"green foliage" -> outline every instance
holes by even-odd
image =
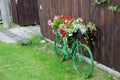
[[[1,19],[0,19],[1,22],[3,20]]]
[[[106,76],[108,77],[107,78],[110,80],[114,80],[113,77],[114,76],[110,74]]]
[[[57,26],[65,21],[63,20],[57,20],[55,21],[54,22],[55,26]]]
[[[119,5],[114,5],[116,6],[109,6],[108,9],[112,11],[115,11],[120,12],[120,7],[117,6]]]
[[[105,2],[110,3],[112,1],[110,0],[93,0],[94,4],[98,4],[105,3]]]
[[[120,12],[120,7],[117,6],[119,5],[114,5],[116,6],[109,6],[108,9],[112,11],[115,11]],[[93,3],[96,4],[101,4],[106,2],[109,3],[112,1],[110,0],[93,0]]]
[[[29,46],[36,46],[34,45],[39,46],[40,44],[40,42],[43,38],[43,36],[39,34],[36,34],[32,35],[32,37],[28,39],[27,38],[27,43],[25,43]]]
[[[107,0],[108,3],[112,2],[110,1],[112,0]]]
[[[15,23],[11,22],[9,28],[13,28],[16,27]],[[0,25],[0,30],[3,30],[4,29],[3,24],[2,22]]]
[[[16,24],[13,22],[10,23],[10,28],[12,28],[16,27]]]

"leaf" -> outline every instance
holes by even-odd
[[[114,5],[116,6],[109,6],[108,9],[113,11],[117,11],[120,12],[120,7],[119,9],[118,5]]]
[[[112,0],[107,0],[108,3],[112,2],[110,1]]]
[[[100,2],[104,3],[106,0],[101,0]]]

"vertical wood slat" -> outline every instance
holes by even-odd
[[[13,22],[18,23],[18,16],[17,13],[18,15],[17,10],[16,0],[10,0],[10,8],[13,20]]]
[[[115,47],[114,52],[114,66],[116,70],[117,68],[120,72],[120,64],[118,63],[120,60],[120,13],[119,12],[115,12],[115,19],[114,24],[115,22],[114,27],[114,49]],[[120,0],[115,0],[115,4],[119,4],[117,5],[120,6]]]
[[[16,0],[18,1],[14,0],[10,0],[12,13],[13,21],[14,22],[17,24],[22,25],[27,25],[39,23],[39,16],[38,11],[37,0]]]
[[[53,34],[54,35],[53,33],[52,35],[52,30],[50,30],[46,27],[49,26],[47,24],[48,20],[54,16],[55,14],[55,9],[53,9],[53,8],[55,4],[53,4],[53,0],[47,0],[47,4],[45,0],[39,0],[38,3],[39,14],[40,22],[41,23],[45,23],[44,24],[40,24],[41,30],[41,31],[45,37],[47,37],[53,40],[54,38]],[[40,9],[40,5],[42,8],[43,9]],[[47,6],[46,7],[46,5],[47,5]]]
[[[97,43],[96,44],[96,48],[92,50],[94,50],[94,59],[101,63],[117,70],[120,72],[120,63],[119,65],[120,57],[120,27],[119,29],[120,23],[120,13],[116,12],[115,12],[108,10],[108,6],[110,6],[106,3],[101,5],[93,5],[92,0],[56,0],[38,0],[38,7],[40,3],[41,4],[45,7],[47,7],[43,10],[39,10],[40,22],[41,26],[41,30],[44,35],[50,39],[54,40],[54,37],[52,33],[48,28],[47,30],[47,22],[49,18],[54,17],[54,15],[68,15],[76,18],[81,17],[87,22],[91,21],[92,22],[96,24],[97,28],[101,31],[100,34],[100,38],[99,38]],[[111,0],[113,1],[109,4],[114,5],[116,2],[120,7],[120,3],[119,0]],[[50,14],[45,14],[45,13],[49,13]]]
[[[93,4],[92,0],[90,0],[90,3],[89,6],[91,7],[89,9],[90,9],[90,14],[87,15],[87,16],[91,16],[89,19],[94,23],[96,24],[97,27],[99,27],[98,21],[99,22],[99,18],[98,17],[99,16],[99,7]],[[99,60],[100,55],[98,53],[100,53],[98,47],[96,48],[96,51],[95,51],[95,48],[92,46],[92,50],[94,53],[93,54],[94,55],[94,59],[97,60],[98,62],[101,62]],[[86,21],[87,21],[87,18]],[[100,45],[98,44],[98,45]],[[99,47],[99,48],[101,48]],[[81,3],[82,4],[82,3]],[[84,4],[83,4],[84,5]],[[83,14],[84,15],[84,14]],[[99,42],[98,42],[99,43]],[[96,46],[96,45],[95,45]],[[94,51],[93,50],[94,50]]]
[[[39,20],[38,15],[38,11],[37,7],[38,9],[37,4],[37,0],[18,0],[18,5],[17,3],[18,7],[18,11],[19,19],[18,18],[19,22],[20,25],[25,25],[34,24],[38,23]]]
[[[41,4],[38,4],[39,16],[40,23],[44,23],[44,12],[43,14],[44,10],[43,12],[44,8],[44,0],[39,0],[38,2]],[[45,32],[45,28],[41,28],[41,33],[42,31],[43,35],[46,35]],[[45,26],[45,24],[40,24],[40,26]],[[40,8],[41,6],[41,10]],[[46,32],[47,32],[47,31],[46,30]],[[45,37],[46,37],[47,36],[45,36]]]
[[[69,11],[71,16],[74,18],[78,18],[78,9],[79,11],[78,4],[78,0],[71,0],[70,7],[71,7],[70,11]]]
[[[105,44],[105,57],[106,57],[104,61],[106,65],[111,66],[109,67],[113,67],[113,58],[114,60],[113,55],[114,57],[113,53],[113,49],[111,48],[113,48],[112,44],[113,46],[112,35],[113,34],[115,33],[113,33],[114,27],[113,29],[114,25],[114,12],[113,12],[109,10],[108,9],[109,4],[108,7],[106,3],[105,12],[105,16],[106,14],[105,19],[105,29],[104,27],[105,31],[105,37],[106,43],[104,40]],[[114,4],[114,0],[112,0],[111,4],[110,2],[111,5]],[[109,33],[109,34],[108,35],[108,33]],[[112,60],[111,61],[111,59],[112,59]]]
[[[98,20],[99,23],[95,26],[98,26],[100,30],[99,36],[100,36],[98,40],[98,45],[97,49],[98,51],[97,52],[96,54],[97,54],[98,55],[96,56],[98,61],[103,63],[104,65],[105,56],[104,52],[105,54],[105,29],[104,31],[105,23],[105,6],[103,4],[99,7],[98,8],[98,12],[97,13],[99,17]],[[97,53],[98,53],[102,53],[103,54],[98,54]],[[102,43],[102,47],[100,46]],[[99,58],[103,57],[102,58],[102,59]]]

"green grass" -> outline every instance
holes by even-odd
[[[82,76],[75,74],[75,72],[73,68],[71,60],[67,60],[67,61],[61,63],[55,56],[54,53],[53,49],[53,45],[47,42],[48,43],[40,43],[38,47],[38,45],[34,45],[22,46],[18,44],[7,44],[0,42],[0,80],[119,80],[119,79],[97,68],[94,69],[93,76],[91,78],[87,79],[82,78]]]
[[[0,24],[0,30],[3,29],[3,26],[4,25]]]
[[[9,29],[10,28],[14,28],[15,27],[15,23],[11,22],[10,25]],[[4,29],[3,26],[3,24],[0,24],[0,30]]]

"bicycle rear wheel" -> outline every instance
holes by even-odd
[[[62,61],[64,57],[63,46],[64,45],[62,35],[59,33],[57,33],[55,37],[54,46],[55,53],[57,57],[61,59],[61,61]]]
[[[94,67],[93,56],[91,51],[90,48],[85,45],[80,43],[81,44],[77,44],[77,46],[75,48],[73,55],[73,64],[74,68],[76,71],[78,73],[84,77],[87,78],[85,77],[90,77],[92,74]],[[86,60],[88,59],[84,56],[88,55],[86,56],[90,58],[91,59]],[[89,61],[90,64],[88,64]]]

